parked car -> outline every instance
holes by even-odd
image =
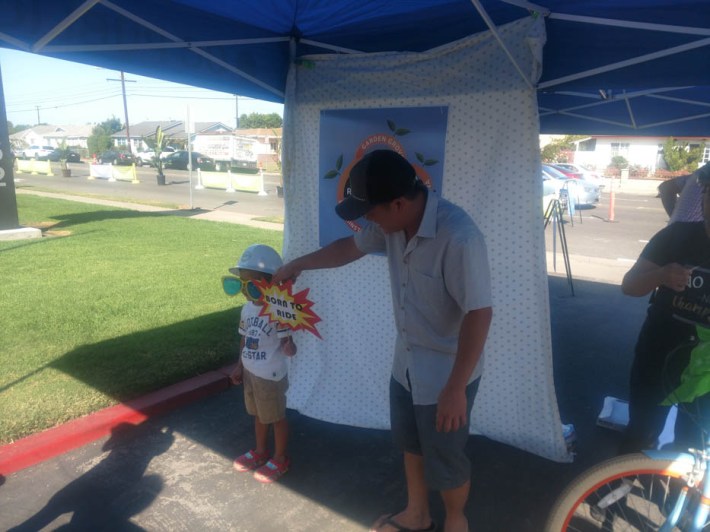
[[[554,167],[548,164],[542,164],[542,171],[543,179],[551,180],[548,186],[552,186],[556,191],[559,197],[560,192],[566,191],[568,199],[574,202],[574,206],[593,205],[600,201],[600,186],[583,179],[570,179],[563,173]],[[545,187],[543,180],[543,189]]]
[[[583,179],[583,174],[567,168],[561,164],[555,163],[551,163],[550,165],[571,179]]]
[[[72,150],[66,150],[66,158],[67,162],[80,162],[81,158],[79,154]],[[47,159],[55,162],[59,161],[62,157],[62,149],[58,148],[52,151],[52,153],[48,155]]]
[[[150,150],[148,151],[141,151],[136,154],[136,163],[139,167],[145,165],[154,166],[155,164],[154,157],[155,159],[155,151]],[[176,151],[174,148],[166,146],[161,152],[160,158],[164,160],[172,153]]]
[[[135,160],[131,153],[122,151],[109,150],[104,152],[99,155],[98,160],[99,164],[127,165],[134,164]]]
[[[602,176],[597,173],[587,169],[580,165],[573,163],[555,163],[555,167],[560,167],[581,174],[583,179],[589,181],[598,185],[603,188],[604,185],[602,180]]]
[[[55,148],[49,145],[33,145],[28,148],[25,148],[22,153],[22,157],[26,159],[34,158],[40,160],[46,160],[49,155],[53,152]]]
[[[188,169],[188,151],[184,150],[179,150],[170,154],[164,159],[164,168],[184,169]],[[198,152],[191,152],[192,169],[213,170],[215,167],[215,160],[204,155]]]

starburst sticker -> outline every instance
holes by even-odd
[[[263,279],[254,281],[261,291],[262,297],[259,301],[264,302],[259,315],[267,317],[271,321],[287,326],[293,331],[304,330],[309,332],[322,339],[315,326],[321,319],[312,310],[313,302],[307,299],[309,288],[293,295],[293,282],[289,280],[279,285],[269,283]]]

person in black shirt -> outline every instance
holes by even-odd
[[[623,278],[622,287],[624,294],[639,297],[652,294],[646,318],[639,334],[630,376],[629,421],[620,450],[622,453],[654,448],[664,425],[670,407],[666,405],[669,395],[679,384],[681,374],[688,364],[692,346],[697,344],[697,327],[710,328],[710,192],[710,177],[703,174],[698,178],[703,190],[703,204],[704,222],[676,222],[659,231],[649,242],[634,265]],[[679,409],[676,425],[676,442],[680,445],[698,444],[700,432],[689,417],[687,409]]]

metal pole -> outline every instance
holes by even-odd
[[[126,127],[126,135],[129,153],[132,154],[131,142],[130,138],[129,121],[128,116],[126,95],[125,84],[124,72],[121,70],[121,80],[123,101],[125,121]]]
[[[192,155],[191,144],[190,107],[188,103],[186,110],[186,128],[185,126],[187,144],[188,158],[188,167],[189,191],[189,200],[190,210],[194,209],[193,202],[192,171]]]
[[[235,122],[236,126],[235,129],[239,129],[239,106],[238,99],[239,101],[239,96],[235,94],[235,108],[236,118]]]
[[[14,175],[12,155],[7,124],[5,104],[2,80],[2,76],[0,72],[0,230],[13,230],[19,227],[18,213],[14,180]]]

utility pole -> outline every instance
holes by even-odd
[[[125,86],[125,82],[124,73],[125,72],[121,71],[121,77],[122,91],[124,111],[126,128],[126,135],[129,153],[133,154],[132,153],[130,138],[129,120],[128,117],[127,104]]]
[[[36,106],[37,116],[37,125],[40,125],[40,119],[39,106]]]
[[[236,119],[235,121],[236,125],[235,129],[239,129],[239,96],[235,94],[235,109]]]
[[[126,129],[126,137],[128,150],[132,155],[132,151],[130,137],[129,120],[128,118],[127,103],[125,85],[126,81],[131,82],[135,82],[135,80],[125,80],[124,73],[123,71],[120,71],[120,80],[117,79],[107,78],[108,81],[120,81],[122,86],[122,95],[123,99],[124,113]]]

